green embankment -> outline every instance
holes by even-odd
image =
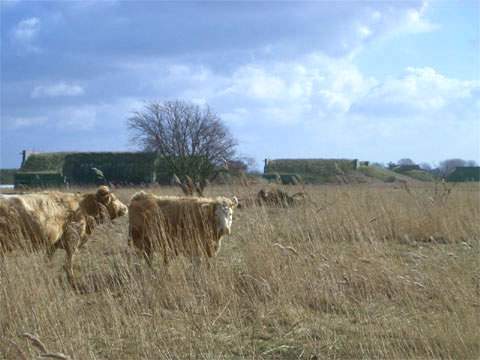
[[[366,176],[385,182],[393,182],[399,177],[398,174],[390,170],[379,167],[379,166],[372,165],[370,166],[360,166],[357,170]]]
[[[405,175],[420,181],[434,181],[435,179],[433,175],[425,171],[421,170],[412,170],[402,173]]]
[[[269,161],[265,169],[266,174],[272,173],[285,174],[295,174],[299,176],[307,183],[322,183],[337,182],[337,176],[342,175],[355,170],[356,162],[355,160],[347,159],[275,159]]]
[[[357,170],[366,176],[370,177],[386,182],[392,182],[396,180],[404,180],[413,179],[421,181],[433,181],[435,180],[434,176],[425,171],[421,170],[411,170],[400,173],[387,169],[382,168],[378,166],[372,165],[370,166],[360,166]]]

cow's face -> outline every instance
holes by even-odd
[[[97,201],[104,205],[108,211],[111,220],[127,214],[128,210],[127,206],[120,201],[114,194],[110,192],[109,188],[106,186],[100,186],[97,191],[96,195]]]
[[[219,203],[216,204],[215,211],[217,226],[220,235],[229,235],[231,232],[231,227],[233,219],[233,213],[234,209],[238,206],[238,199],[234,196],[232,200],[228,199],[224,199]]]

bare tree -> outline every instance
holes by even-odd
[[[131,138],[132,142],[140,146],[143,150],[156,152],[164,158],[171,174],[175,174],[181,178],[188,176],[196,182],[205,181],[214,173],[215,169],[234,157],[237,143],[220,118],[207,106],[202,108],[192,103],[178,100],[177,101],[153,102],[146,104],[143,110],[134,112],[128,120],[128,126],[132,133]]]
[[[244,156],[242,157],[238,157],[238,159],[237,159],[240,163],[244,164],[245,169],[243,170],[248,173],[258,171],[258,165],[256,160],[255,159],[255,158],[248,156]]]

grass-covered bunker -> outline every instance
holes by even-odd
[[[447,181],[454,182],[464,182],[473,181],[477,182],[480,181],[480,167],[478,166],[466,166],[464,167],[456,167],[453,172],[448,175],[447,177]]]
[[[168,170],[161,157],[152,152],[76,152],[72,153],[62,152],[55,153],[34,153],[26,156],[20,169],[15,175],[15,187],[46,187],[61,186],[67,183],[75,185],[85,185],[92,184],[95,180],[91,168],[96,168],[102,171],[105,177],[109,182],[121,184],[137,184],[157,182],[164,184],[169,183],[172,175]]]

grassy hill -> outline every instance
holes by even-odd
[[[431,174],[425,171],[421,170],[412,170],[404,172],[404,176],[405,175],[420,181],[434,181],[435,179],[435,177]]]
[[[387,169],[378,166],[372,165],[370,166],[361,166],[356,170],[364,175],[371,178],[377,179],[384,182],[393,182],[396,180],[400,180],[411,181],[412,179],[420,181],[433,181],[435,180],[434,176],[425,171],[421,170],[411,170],[404,172],[400,173]]]
[[[394,182],[398,177],[400,175],[390,170],[382,168],[381,167],[372,165],[373,166],[360,166],[357,170],[364,175],[368,177],[372,178],[385,182]],[[402,177],[401,174],[400,177]]]

